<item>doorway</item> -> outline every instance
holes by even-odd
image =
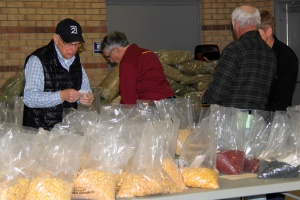
[[[184,1],[180,0],[154,0],[150,1],[146,0],[107,0],[107,30],[110,32],[115,30],[123,32],[126,34],[130,43],[135,43],[140,47],[157,51],[162,49],[171,50],[185,50],[193,52],[196,45],[200,44],[200,0],[188,0]]]

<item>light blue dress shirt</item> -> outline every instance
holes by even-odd
[[[23,99],[25,105],[31,108],[41,108],[52,107],[57,105],[63,103],[63,101],[61,101],[59,91],[55,92],[44,92],[44,75],[43,68],[41,62],[37,56],[32,55],[29,59],[27,63],[24,71],[25,77],[25,82],[24,95]],[[75,60],[75,56],[69,59],[64,59],[60,53],[56,46],[55,47],[59,61],[64,68],[69,71],[70,66],[73,62]],[[91,92],[89,80],[85,71],[82,66],[82,81],[81,90],[86,90]]]

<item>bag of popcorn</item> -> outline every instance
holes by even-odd
[[[32,172],[30,181],[25,200],[40,199],[51,199],[70,200],[72,191],[74,178],[78,170],[79,162],[82,152],[85,138],[82,136],[74,134],[61,135],[54,132],[48,132],[41,129],[38,134],[38,143],[36,153],[34,156],[34,161],[30,168]]]
[[[218,171],[216,168],[215,158],[216,152],[216,145],[214,133],[208,117],[206,117],[194,128],[192,132],[187,139],[183,146],[181,154],[179,157],[179,165],[185,184],[189,187],[204,188],[215,189],[219,188],[218,177]]]
[[[90,127],[85,132],[86,140],[84,151],[82,155],[80,168],[74,181],[74,188],[72,192],[72,198],[77,199],[109,200],[115,199],[115,193],[120,174],[124,166],[135,150],[134,146],[131,146],[132,140],[127,123],[117,123],[104,122],[100,123],[92,123]]]
[[[149,122],[145,122],[138,125],[133,126],[133,134],[140,134],[140,139],[137,150],[131,161],[130,159],[128,170],[123,179],[116,197],[135,197],[152,195],[161,194],[166,194],[171,192],[172,188],[177,187],[174,181],[163,169],[162,164],[163,156],[165,152],[166,146],[166,142],[168,130],[168,123],[172,123],[169,121],[153,121]]]
[[[32,154],[35,150],[36,142],[35,132],[33,131],[26,132],[21,128],[17,127],[13,127],[6,124],[1,127],[3,134],[0,138],[0,164],[0,199],[7,200],[24,200],[28,186],[29,180],[29,175],[28,168],[32,161]]]

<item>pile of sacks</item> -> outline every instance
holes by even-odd
[[[215,67],[216,65],[216,61],[204,61],[194,60],[194,54],[188,51],[172,50],[161,50],[155,53],[162,64],[164,72],[169,83],[176,96],[184,97],[199,96],[201,92],[207,88],[209,83],[212,81]],[[120,100],[119,91],[119,65],[113,67],[104,80],[97,87],[93,87],[93,91],[98,91],[100,94],[101,102],[106,103],[116,102],[117,104]]]
[[[204,61],[194,60],[194,54],[188,51],[170,50],[161,50],[157,52],[157,54],[163,66],[164,72],[173,90],[177,96],[185,96],[194,93],[198,94],[207,88],[209,83],[213,80],[213,76],[216,62]]]

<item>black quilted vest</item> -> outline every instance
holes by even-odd
[[[63,68],[58,59],[53,40],[47,45],[38,49],[26,58],[24,69],[26,66],[26,64],[30,56],[33,55],[37,56],[41,61],[44,72],[44,81],[45,79],[44,90],[46,92],[54,92],[66,89],[73,89],[78,90],[81,88],[82,78],[82,71],[81,66],[80,59],[78,54],[75,55],[76,58],[70,67],[69,72]],[[23,126],[37,128],[41,127],[49,131],[55,124],[62,122],[62,116],[64,108],[73,108],[77,109],[77,103],[70,103],[65,101],[63,103],[53,107],[43,108],[30,108],[25,105],[24,104]]]

